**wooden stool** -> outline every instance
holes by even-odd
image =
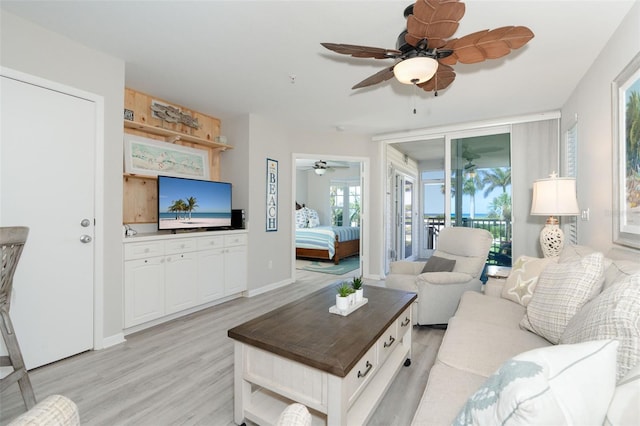
[[[0,356],[0,367],[8,366],[13,367],[14,371],[0,380],[0,391],[4,391],[9,386],[17,382],[19,386],[26,408],[31,409],[36,403],[34,392],[26,369],[18,342],[9,313],[10,304],[14,273],[28,235],[29,227],[0,227],[0,330],[7,348],[8,356]]]

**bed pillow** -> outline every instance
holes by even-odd
[[[596,252],[577,260],[565,263],[549,263],[539,276],[537,285],[530,301],[526,308],[526,312],[520,323],[521,328],[529,330],[553,343],[557,344],[571,318],[581,309],[583,305],[593,298],[600,292],[604,279],[604,257],[602,253]]]
[[[307,208],[308,226],[310,228],[318,227],[320,224],[319,216],[317,211],[312,209]]]
[[[454,269],[456,261],[455,259],[446,259],[441,257],[435,256],[431,256],[428,260],[423,269],[420,273],[433,272],[450,272]]]
[[[501,297],[508,300],[515,302],[523,306],[527,306],[532,296],[540,274],[550,262],[557,262],[557,257],[540,258],[525,256],[520,256],[516,261],[502,289]]]
[[[617,377],[619,381],[635,365],[640,364],[640,274],[630,276],[606,289],[599,295],[583,307],[569,322],[561,338],[559,343],[575,343],[592,340],[609,339],[615,339],[620,342],[617,359]]]
[[[618,342],[613,340],[587,342],[573,345],[551,346],[532,350],[518,355],[507,361],[471,396],[454,421],[452,425],[521,425],[602,424],[604,420],[615,390],[615,361]]]
[[[297,229],[306,228],[308,227],[308,220],[306,208],[301,208],[301,209],[295,211],[296,216],[296,220],[295,224]]]

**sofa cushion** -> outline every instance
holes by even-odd
[[[509,300],[496,297],[490,297],[478,292],[471,291],[463,293],[455,317],[460,318],[465,318],[476,322],[492,324],[517,329],[519,328],[519,323],[525,312],[525,308],[521,305],[513,302]]]
[[[454,421],[453,425],[501,424],[518,425],[538,424],[542,425],[563,424],[603,424],[615,387],[615,359],[618,342],[613,340],[604,340],[571,345],[560,345],[538,349],[521,354],[505,362],[470,398]]]
[[[640,408],[639,404],[640,398],[640,362],[627,373],[625,377],[619,382],[616,388],[608,410],[604,424],[605,426],[630,425],[636,425],[640,424]]]
[[[527,306],[525,315],[520,324],[524,328],[541,336],[553,343],[557,344],[569,321],[582,306],[600,292],[604,277],[603,253],[593,253],[580,259],[564,263],[551,263],[542,271],[530,302]]]
[[[628,260],[613,260],[610,266],[606,268],[605,273],[605,278],[604,289],[608,288],[614,284],[621,281],[630,276],[634,274],[640,274],[640,262],[636,262]]]
[[[450,425],[467,400],[485,381],[486,377],[462,371],[442,364],[436,363],[431,369],[426,387],[411,424],[417,426]]]
[[[432,272],[452,272],[457,260],[451,259],[447,259],[436,256],[431,256],[426,263],[421,273]]]
[[[640,274],[630,276],[605,290],[581,309],[569,322],[561,338],[559,343],[576,343],[589,340],[616,339],[621,343],[618,349],[618,367],[617,376],[620,380],[632,367],[640,362]]]
[[[557,257],[545,258],[540,258],[525,256],[520,256],[513,265],[511,272],[506,280],[505,284],[502,291],[502,297],[525,306],[529,303],[538,280],[539,275],[550,262],[557,262]]]
[[[437,356],[438,361],[451,367],[486,377],[490,376],[504,361],[522,352],[536,348],[548,346],[549,342],[533,333],[518,328],[480,322],[473,319],[461,318],[455,316],[449,321],[447,329]]]

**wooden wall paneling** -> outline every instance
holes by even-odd
[[[127,224],[142,223],[157,223],[157,179],[148,177],[130,175],[124,177],[123,198],[124,211],[123,214],[123,223]]]
[[[127,88],[125,88],[125,101],[124,108],[133,111],[133,120],[125,120],[125,133],[131,134],[199,149],[204,149],[209,153],[210,171],[210,180],[220,181],[220,161],[221,153],[233,147],[217,142],[216,137],[220,135],[220,120],[192,110],[177,104]],[[157,223],[157,186],[155,177],[125,174],[123,180],[123,223],[127,224],[140,223]],[[201,127],[196,129],[180,123],[170,123],[153,116],[151,106],[153,101],[175,107],[197,119]]]

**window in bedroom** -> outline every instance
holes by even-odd
[[[331,226],[347,226],[360,227],[360,222],[361,189],[359,181],[332,181],[330,188],[331,222]]]

